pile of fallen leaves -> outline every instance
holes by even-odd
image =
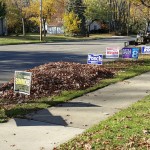
[[[113,77],[114,73],[109,69],[107,69],[103,66],[92,65],[75,63],[67,62],[56,62],[54,63],[50,63],[42,65],[39,66],[29,70],[26,71],[31,72],[32,72],[31,92],[30,96],[17,93],[14,92],[14,82],[13,78],[10,82],[3,84],[0,88],[0,99],[7,99],[7,102],[11,103],[26,102],[26,101],[40,98],[54,95],[60,93],[65,90],[82,90],[92,86],[97,83],[101,80],[105,78],[109,78]]]

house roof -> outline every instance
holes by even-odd
[[[89,21],[91,20],[87,21],[87,25],[90,25],[94,23],[95,22],[100,25],[101,25],[101,20],[97,19],[93,20]]]
[[[59,27],[63,26],[63,22],[52,22],[48,24],[48,26],[53,27]]]

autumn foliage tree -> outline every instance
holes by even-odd
[[[147,26],[150,26],[150,0],[140,0],[142,4],[146,7],[147,7],[147,11],[148,17],[147,22]]]
[[[44,35],[46,35],[45,29],[46,23],[48,24],[52,22],[64,22],[65,33],[69,35],[78,35],[85,36],[87,31],[86,27],[87,20],[91,21],[95,19],[99,19],[109,23],[110,27],[109,29],[114,32],[114,31],[123,33],[127,33],[128,28],[135,28],[135,31],[138,30],[141,24],[150,24],[150,0],[102,0],[104,1],[98,0],[42,0],[43,4],[42,19],[43,25]],[[23,31],[23,35],[25,35],[25,29],[30,29],[30,23],[34,24],[39,27],[40,21],[40,0],[0,0],[2,2],[6,4],[5,11],[1,2],[0,10],[0,14],[1,20],[5,13],[5,16],[9,30],[10,31],[17,34]],[[65,11],[63,10],[65,6]],[[65,14],[64,16],[63,18],[63,14]]]
[[[132,6],[131,9],[131,14],[130,18],[132,21],[132,25],[135,29],[137,32],[142,31],[142,32],[146,32],[146,31],[148,27],[149,24],[150,26],[150,8],[148,6],[150,5],[150,1],[148,0],[133,0],[135,1],[131,1]]]
[[[46,23],[50,22],[52,14],[55,13],[55,7],[54,9],[55,0],[42,0],[42,20],[43,24],[44,36],[46,36],[46,28],[45,30]],[[33,0],[31,1],[30,2],[30,6],[26,8],[24,8],[24,10],[31,21],[35,22],[38,26],[40,23],[40,18],[39,20],[40,16],[40,5],[39,0]]]
[[[81,21],[77,15],[72,11],[68,13],[65,13],[64,18],[64,25],[65,35],[72,36],[73,36],[79,33],[80,32],[80,28],[79,27],[81,23]]]
[[[60,21],[64,20],[63,19],[64,14],[65,12],[65,8],[66,0],[57,0],[56,2],[55,0],[53,7],[54,5],[55,11],[55,12],[51,14],[51,22]]]
[[[73,13],[75,14],[75,18],[78,17],[78,18],[77,20],[79,19],[80,21],[81,22],[77,21],[78,23],[78,33],[72,33],[72,35],[74,35],[78,34],[80,36],[86,36],[86,20],[84,12],[85,14],[85,8],[84,4],[82,0],[68,0],[68,2],[66,8],[66,14],[67,12],[69,17],[69,14],[73,14]],[[73,22],[73,20],[69,22],[72,24]],[[66,23],[65,19],[64,17],[64,20]],[[68,26],[71,27],[71,25]]]
[[[149,8],[150,8],[150,0],[140,0],[143,5]]]

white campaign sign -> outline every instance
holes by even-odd
[[[143,55],[144,54],[150,54],[150,46],[144,46],[146,47],[142,47],[141,51]]]
[[[119,58],[119,48],[117,47],[107,47],[106,50],[106,58]]]

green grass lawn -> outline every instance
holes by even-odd
[[[64,144],[57,148],[55,149],[58,150],[85,150],[83,149],[92,150],[149,150],[150,148],[150,96],[146,97],[140,101],[134,104],[130,107],[117,113],[113,116],[104,121],[103,121],[99,124],[94,126],[81,135],[78,136],[72,140]]]
[[[28,35],[24,37],[22,36],[1,36],[0,39],[0,45],[4,45],[15,44],[21,44],[32,43],[36,43],[40,42],[39,37],[38,35]]]
[[[35,43],[40,43],[40,36],[37,34],[28,34],[25,36],[20,35],[18,36],[13,35],[11,36],[1,36],[0,39],[0,45],[17,44]],[[87,40],[94,39],[109,38],[113,35],[109,34],[91,34],[90,37],[67,37],[63,35],[48,35],[45,37],[43,37],[43,41],[41,42],[57,42],[70,41]]]

